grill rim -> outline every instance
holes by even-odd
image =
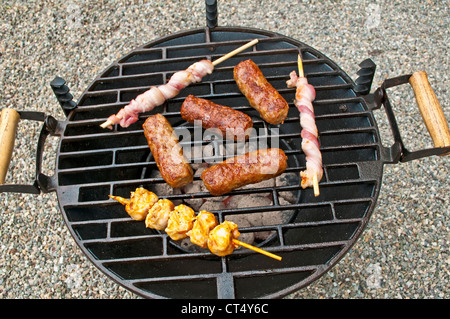
[[[372,196],[363,200],[371,202],[363,217],[355,219],[359,225],[351,239],[332,245],[343,247],[328,262],[326,267],[322,264],[317,267],[309,266],[315,269],[312,275],[294,285],[271,294],[262,296],[261,298],[279,298],[311,284],[326,273],[339,262],[357,241],[366,227],[375,208],[381,187],[383,172],[383,162],[380,158],[382,147],[378,128],[372,113],[368,108],[364,99],[356,95],[353,99],[364,106],[364,114],[370,119],[375,140],[376,152],[376,160],[369,163],[376,163],[378,173],[373,175],[373,169],[360,168],[361,161],[356,163],[361,172],[368,171],[361,175],[367,174],[367,179],[362,179],[361,183],[372,179],[375,183]],[[166,41],[194,33],[205,32],[206,42],[201,44],[210,43],[213,47],[215,42],[211,42],[211,32],[243,32],[261,35],[264,41],[275,41],[280,40],[288,42],[298,47],[298,44],[324,58],[326,62],[333,65],[347,84],[354,87],[354,82],[337,64],[322,53],[300,41],[277,33],[261,29],[241,27],[232,27],[199,28],[180,31],[151,41],[125,54],[127,55],[146,47],[151,47]],[[89,241],[79,239],[78,235],[73,227],[77,222],[70,221],[62,202],[58,200],[58,204],[62,212],[64,220],[72,236],[85,255],[94,265],[115,282],[136,294],[145,298],[164,299],[169,298],[147,291],[143,292],[134,285],[141,280],[125,280],[106,267],[111,261],[98,261],[84,244]],[[125,56],[118,59],[108,66],[94,79],[80,97],[79,101],[83,101],[84,96],[90,93],[90,89],[112,68],[117,66],[118,61],[123,60]],[[67,125],[82,125],[88,123],[101,123],[104,119],[73,121],[73,118],[79,110],[76,109],[70,112],[65,123]],[[61,145],[68,138],[62,133],[58,148],[56,168],[59,168],[59,159],[65,155],[60,153]],[[59,199],[66,188],[57,184],[55,189]],[[104,108],[104,106],[94,108],[82,106],[83,111],[88,112],[92,109]],[[210,274],[211,278],[215,278],[220,281],[220,274]],[[282,269],[286,272],[298,272],[298,266],[296,270]],[[220,298],[220,282],[217,286],[218,297]],[[177,280],[176,276],[166,278],[170,280]],[[229,40],[229,44],[236,44],[235,40]],[[321,101],[317,104],[331,103],[327,101]],[[119,106],[123,106],[128,103],[121,102]],[[89,205],[88,201],[81,205]],[[223,256],[221,264],[225,263]],[[230,276],[235,277],[235,272]],[[247,40],[241,40],[242,44]],[[258,270],[254,273],[258,275]],[[106,111],[105,115],[110,114]]]

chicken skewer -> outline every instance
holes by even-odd
[[[211,230],[213,230],[218,224],[218,223],[215,217],[212,213],[205,211],[200,211],[196,218],[194,223],[192,229],[187,232],[187,236],[189,237],[191,242],[203,248],[208,248],[208,238]]]
[[[213,254],[219,256],[223,256],[230,255],[234,250],[240,246],[235,242],[240,235],[237,224],[233,222],[229,221],[225,221],[220,224],[212,229],[208,234],[207,246]]]
[[[132,193],[133,198],[129,200],[118,196],[109,195],[109,197],[126,206],[126,211],[134,220],[142,220],[143,214],[144,216],[146,227],[159,230],[164,230],[172,240],[180,240],[189,237],[191,242],[203,248],[208,248],[214,254],[218,256],[225,256],[231,254],[235,248],[241,246],[275,259],[281,261],[281,257],[254,246],[238,240],[240,233],[236,224],[227,220],[219,224],[214,214],[206,211],[200,211],[196,216],[193,209],[186,205],[182,204],[175,206],[169,199],[158,199],[155,194],[142,188],[138,188]],[[143,206],[147,210],[147,214],[143,213]],[[134,194],[146,194],[143,196],[133,195]],[[132,217],[139,214],[139,219]],[[143,201],[139,203],[139,198]],[[153,198],[149,202],[148,198]],[[134,208],[138,212],[133,212]]]
[[[179,91],[193,83],[200,82],[203,77],[212,73],[216,65],[254,45],[260,40],[255,39],[246,44],[230,52],[218,59],[212,62],[205,59],[194,63],[185,70],[174,73],[171,77],[167,84],[152,87],[145,92],[139,95],[117,113],[110,116],[105,122],[100,125],[103,128],[112,128],[112,125],[119,124],[123,127],[127,127],[138,120],[139,113],[148,112],[161,105],[167,100],[172,98],[178,95]]]
[[[301,179],[301,185],[303,189],[313,186],[314,190],[314,194],[316,197],[320,194],[318,184],[323,175],[322,156],[318,140],[318,130],[315,121],[314,109],[312,103],[315,98],[316,94],[314,87],[308,83],[308,81],[304,75],[302,61],[300,55],[298,55],[298,64],[299,74],[298,77],[295,71],[290,72],[290,79],[286,82],[288,87],[296,87],[296,93],[294,102],[300,113],[300,123],[302,127],[301,135],[302,139],[302,148],[306,156],[306,169],[300,173]]]

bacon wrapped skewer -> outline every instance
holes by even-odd
[[[155,85],[145,92],[139,95],[117,113],[110,116],[105,123],[100,126],[104,128],[109,127],[114,124],[119,124],[123,127],[127,127],[138,120],[139,113],[148,112],[161,105],[167,100],[177,96],[180,90],[190,85],[190,84],[200,82],[203,77],[213,72],[214,67],[211,61],[207,60],[201,60],[201,61],[194,63],[185,70],[174,73],[167,84],[156,87]]]
[[[296,87],[296,93],[294,102],[300,113],[300,124],[302,128],[301,134],[302,140],[302,149],[306,156],[306,169],[300,173],[301,179],[301,185],[303,189],[309,187],[314,187],[314,192],[315,196],[319,195],[318,183],[321,179],[323,175],[322,156],[318,140],[318,130],[315,121],[314,109],[312,103],[316,96],[315,88],[309,84],[307,79],[303,74],[303,69],[300,56],[298,57],[299,73],[298,77],[295,71],[290,72],[290,78],[286,83],[289,88]]]
[[[118,124],[122,127],[127,127],[137,121],[140,113],[148,112],[161,105],[167,100],[177,96],[182,89],[194,83],[200,82],[204,76],[213,72],[215,66],[232,56],[240,52],[257,43],[259,39],[255,39],[218,59],[213,62],[205,59],[194,63],[186,69],[173,74],[167,83],[158,87],[154,86],[145,92],[139,95],[117,113],[110,116],[105,122],[100,125],[103,128],[112,128],[112,125]]]

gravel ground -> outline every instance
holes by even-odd
[[[177,31],[206,26],[204,1],[58,1],[0,1],[0,107],[10,107],[20,110],[38,110],[62,119],[63,114],[49,86],[50,81],[57,75],[65,77],[76,100],[96,76],[114,61],[129,51],[151,40]],[[308,287],[291,294],[286,298],[446,298],[450,297],[449,216],[449,157],[433,157],[406,163],[385,166],[383,185],[375,210],[367,228],[355,246],[334,268]],[[371,57],[378,66],[373,88],[379,87],[383,79],[425,69],[449,120],[449,73],[450,11],[449,1],[355,1],[301,1],[219,0],[219,25],[254,27],[277,32],[309,44],[331,58],[355,80],[359,62]],[[54,193],[37,195],[4,194],[0,195],[1,206],[0,227],[0,298],[22,299],[43,298],[122,298],[140,298],[116,284],[89,262],[76,245],[65,225]],[[409,149],[427,148],[432,145],[419,113],[409,86],[394,89],[390,98],[395,107],[400,129]],[[6,183],[31,183],[33,179],[35,149],[40,127],[33,123],[19,125],[15,149]],[[44,157],[44,173],[52,176],[58,139],[49,138]],[[390,145],[390,135],[384,113],[376,114],[384,145]]]

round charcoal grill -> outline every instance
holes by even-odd
[[[373,94],[368,95],[375,66],[369,59],[361,65],[360,78],[355,82],[336,64],[320,52],[300,41],[269,31],[237,27],[218,27],[208,17],[208,27],[179,32],[150,42],[134,50],[112,64],[93,81],[77,102],[73,102],[65,82],[57,77],[51,84],[67,115],[66,121],[57,121],[53,117],[33,112],[19,112],[22,118],[44,121],[37,153],[42,153],[42,144],[48,134],[60,136],[55,175],[51,177],[41,174],[39,156],[35,185],[0,185],[0,191],[37,193],[55,191],[63,217],[76,242],[93,264],[118,283],[138,295],[149,298],[277,298],[297,290],[315,281],[337,263],[358,239],[367,224],[376,204],[382,180],[383,165],[448,152],[448,147],[411,152],[404,148],[384,88],[404,83],[404,77],[389,80]],[[283,184],[254,185],[233,191],[229,196],[245,199],[257,195],[272,199],[270,205],[220,208],[214,211],[220,222],[234,216],[264,214],[287,216],[282,222],[257,226],[240,226],[241,235],[263,233],[270,235],[254,244],[283,258],[281,262],[243,248],[226,257],[218,257],[205,250],[190,248],[173,241],[164,233],[145,228],[144,222],[131,221],[123,206],[108,198],[109,193],[127,198],[137,187],[152,189],[156,187],[167,188],[153,160],[143,133],[142,124],[150,114],[161,113],[170,121],[176,132],[185,131],[194,132],[195,128],[180,117],[180,106],[189,93],[242,111],[252,116],[257,134],[254,139],[283,149],[288,157],[288,168],[280,178],[286,177]],[[138,95],[153,86],[166,83],[173,73],[203,59],[214,60],[255,38],[259,39],[258,44],[225,61],[199,83],[187,87],[177,96],[151,112],[142,114],[139,121],[127,128],[102,129],[99,125]],[[324,176],[320,184],[320,196],[315,197],[312,189],[300,189],[298,175],[305,167],[305,157],[301,149],[299,114],[293,103],[295,89],[288,89],[285,84],[290,72],[297,69],[297,57],[300,51],[303,58],[305,74],[318,93],[314,104],[324,167]],[[284,125],[273,126],[261,120],[237,87],[233,78],[233,67],[241,61],[251,58],[261,69],[267,79],[289,103],[290,111]],[[212,149],[208,157],[189,157],[194,166],[209,160],[221,161],[228,156],[214,140],[185,138],[180,140],[183,147],[208,146]],[[390,149],[382,146],[372,111],[383,105],[393,128],[395,143]],[[175,201],[199,200],[204,201],[213,199],[209,192],[202,190],[194,192],[170,192],[159,196]],[[291,194],[291,200],[286,202],[286,194]],[[194,182],[202,182],[197,175]]]
[[[148,297],[258,298],[280,296],[308,284],[324,273],[344,255],[360,235],[374,207],[381,183],[380,141],[373,118],[362,98],[353,91],[354,84],[338,66],[316,50],[298,41],[266,31],[237,28],[205,28],[178,33],[149,43],[131,52],[113,64],[95,80],[80,98],[77,108],[70,114],[60,143],[58,161],[58,197],[68,225],[80,246],[94,263],[117,281],[138,294]],[[255,187],[234,191],[231,196],[269,195],[273,196],[273,205],[219,210],[213,211],[221,222],[228,215],[245,214],[295,212],[288,223],[272,226],[240,227],[241,233],[271,231],[276,234],[263,248],[284,257],[282,262],[242,249],[227,257],[212,257],[209,251],[188,252],[163,233],[159,234],[146,228],[143,222],[131,221],[123,206],[107,198],[109,194],[127,197],[139,186],[153,190],[156,184],[166,184],[161,177],[150,177],[157,168],[151,157],[141,126],[149,114],[144,114],[139,121],[125,129],[118,127],[112,132],[98,127],[110,114],[115,113],[132,99],[152,86],[165,83],[175,71],[185,69],[194,62],[205,58],[213,60],[255,38],[260,39],[257,45],[220,65],[200,82],[185,89],[175,98],[150,112],[164,114],[175,129],[186,128],[193,130],[180,116],[180,107],[186,96],[191,94],[244,111],[252,116],[259,138],[277,139],[290,160],[285,174],[296,173],[304,169],[305,161],[301,148],[299,114],[292,102],[296,91],[285,87],[288,74],[297,67],[296,60],[300,49],[304,62],[305,74],[317,90],[316,115],[325,170],[325,176],[320,185],[321,195],[316,199],[311,189],[301,190],[298,178],[280,187]],[[285,123],[279,126],[268,125],[257,116],[237,87],[233,78],[233,68],[238,62],[250,58],[257,64],[270,82],[290,103],[291,108]],[[172,200],[212,197],[208,191],[164,196]],[[295,202],[282,205],[280,197],[285,191],[300,194]],[[209,141],[191,140],[186,143],[214,145]],[[223,161],[223,154],[215,148],[212,155]],[[199,162],[195,156],[190,162]]]

